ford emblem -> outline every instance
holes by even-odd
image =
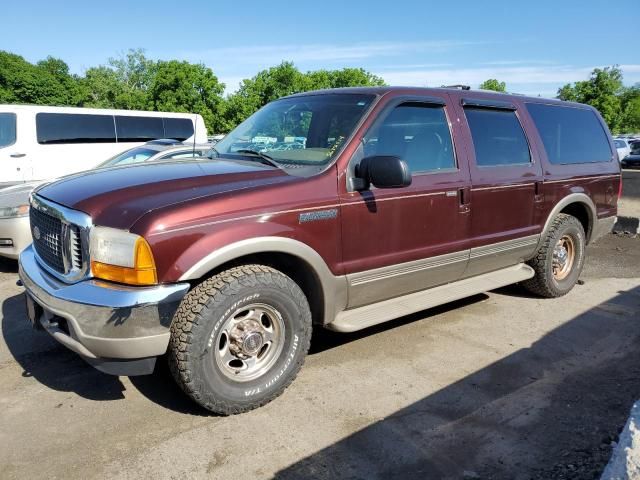
[[[33,229],[33,233],[34,239],[39,240],[40,240],[41,236],[41,234],[40,230],[36,225]]]

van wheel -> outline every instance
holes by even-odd
[[[527,263],[535,270],[535,276],[522,284],[534,294],[550,298],[559,297],[569,292],[577,282],[583,268],[585,253],[585,232],[579,220],[571,215],[559,214],[554,220],[542,244],[535,257]]]
[[[310,309],[304,293],[291,278],[272,268],[260,265],[244,265],[227,270],[204,281],[185,296],[172,322],[168,358],[170,369],[176,381],[191,398],[208,410],[223,415],[242,413],[266,404],[278,396],[295,378],[303,363],[310,344],[312,322]]]

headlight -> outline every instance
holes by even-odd
[[[29,204],[22,205],[13,207],[0,207],[0,218],[11,218],[27,216],[29,212]]]
[[[158,283],[154,259],[150,248],[145,239],[138,235],[122,230],[104,227],[92,227],[90,234],[90,247],[91,269],[94,277],[126,284],[139,285],[150,285]]]

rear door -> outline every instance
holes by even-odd
[[[348,178],[362,158],[375,155],[396,155],[406,161],[412,173],[412,183],[408,188],[357,190],[348,188],[341,195],[343,261],[349,284],[349,307],[351,308],[425,289],[429,287],[454,281],[461,277],[468,260],[469,211],[466,202],[470,185],[469,172],[451,131],[457,129],[457,120],[449,105],[450,96],[443,92],[428,96],[397,97],[389,101],[365,135],[349,166]]]
[[[536,153],[531,147],[524,128],[518,105],[510,101],[460,96],[457,105],[464,134],[467,138],[469,166],[471,178],[471,195],[470,260],[464,276],[472,276],[519,263],[530,256],[536,247],[541,229],[542,181],[542,169]]]

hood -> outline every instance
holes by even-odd
[[[216,159],[211,161],[156,163],[142,164],[98,170],[69,176],[36,190],[38,195],[69,208],[85,212],[92,217],[94,224],[119,228],[128,229],[143,215],[154,210],[190,200],[295,179],[281,170],[272,168],[258,163],[239,161],[228,161]]]

